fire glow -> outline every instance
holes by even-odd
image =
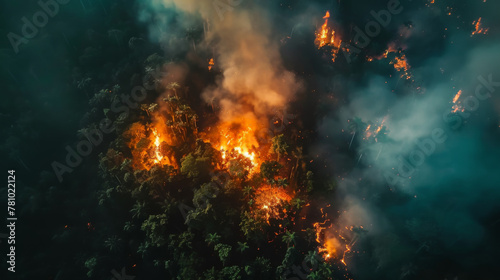
[[[270,224],[269,218],[273,217],[277,219],[280,214],[279,210],[279,205],[285,202],[289,202],[292,200],[292,196],[287,193],[283,188],[279,187],[273,187],[266,185],[257,190],[256,194],[255,203],[256,207],[264,211],[265,218],[267,223]],[[286,214],[286,210],[284,208],[282,213]]]
[[[372,62],[370,61],[377,60],[386,59],[390,53],[394,53],[395,55],[394,59],[390,61],[390,64],[392,64],[395,70],[399,72],[403,72],[403,73],[400,78],[404,78],[408,80],[412,78],[412,76],[409,70],[410,66],[407,60],[406,56],[401,49],[397,49],[395,43],[390,43],[385,51],[381,55],[373,57],[367,57],[367,61]]]
[[[404,72],[408,71],[409,66],[408,65],[405,55],[404,54],[400,57],[397,57],[395,58],[394,67],[397,71],[401,71],[403,70]]]
[[[478,20],[473,22],[472,25],[473,25],[475,29],[472,33],[471,36],[478,34],[487,34],[489,28],[483,28],[481,22],[482,18],[480,16]]]
[[[209,62],[208,68],[209,72],[213,67],[215,65],[214,60],[212,57]]]
[[[373,125],[373,127],[370,123],[366,128],[365,131],[365,135],[363,138],[364,140],[369,139],[370,139],[372,136],[376,143],[377,141],[378,143],[378,138],[377,138],[379,134],[385,126],[385,123],[388,117],[389,116],[385,116],[382,120],[380,124],[381,125]]]
[[[317,222],[313,224],[316,234],[316,241],[319,245],[318,248],[318,252],[325,260],[329,260],[337,256],[337,248],[341,245],[337,238],[328,235],[331,234],[326,230],[331,229],[332,225],[326,226],[324,225],[330,220],[326,220],[324,223]]]
[[[462,89],[461,91],[460,89],[454,97],[452,101],[454,105],[453,104],[452,111],[450,112],[455,113],[459,111],[462,111],[463,113],[464,109],[461,105],[458,104],[462,103],[459,101],[459,99],[462,93]]]

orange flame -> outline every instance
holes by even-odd
[[[351,250],[351,248],[348,244],[344,245],[346,246],[346,250],[343,253],[343,255],[341,261],[344,265],[347,265],[345,261],[345,256],[347,252],[348,254]]]
[[[219,126],[220,136],[218,147],[222,154],[222,158],[224,162],[241,157],[249,160],[251,164],[251,173],[257,171],[261,163],[256,154],[256,148],[259,146],[254,135],[254,130],[249,126],[242,130],[239,125],[236,129],[229,124]]]
[[[378,135],[384,126],[384,124],[386,121],[388,117],[389,116],[385,116],[382,120],[379,126],[375,125],[374,124],[374,128],[372,130],[372,126],[370,123],[365,130],[365,137],[362,139],[367,139],[373,136],[374,137],[376,142],[378,141],[377,138]]]
[[[313,224],[316,232],[316,240],[320,245],[318,248],[318,253],[322,254],[322,257],[326,260],[333,258],[337,255],[337,250],[340,246],[340,243],[338,239],[330,235],[330,233],[324,230],[331,228],[332,224],[327,227],[323,225],[330,221],[328,219],[323,223],[317,222]]]
[[[316,32],[316,36],[315,43],[318,49],[320,49],[323,47],[328,46],[332,47],[332,61],[334,62],[338,53],[342,41],[335,36],[336,34],[335,30],[334,30],[328,26],[328,20],[331,16],[328,10],[323,18],[325,20],[323,24],[320,29]]]
[[[405,55],[404,55],[400,57],[396,57],[395,60],[394,67],[397,71],[401,71],[402,70],[407,71],[408,69],[408,64]]]
[[[460,97],[462,93],[462,90],[459,90],[453,99],[453,103],[456,103]]]
[[[178,168],[175,162],[169,157],[164,155],[162,151],[162,147],[161,143],[169,141],[168,135],[159,134],[159,131],[166,131],[161,128],[161,124],[159,123],[148,129],[147,127],[139,122],[135,122],[123,134],[124,138],[127,139],[127,146],[131,149],[132,157],[132,165],[134,169],[140,170],[144,169],[149,171],[155,164],[167,165],[165,164],[171,165],[175,168]]]
[[[160,134],[156,132],[158,131],[155,129],[153,129],[153,134],[155,137],[155,143],[154,141],[155,149],[155,154],[156,158],[154,159],[154,163],[156,164],[161,162],[163,158],[163,156],[160,151]]]
[[[406,78],[407,80],[411,79],[412,76],[410,72],[409,73],[410,66],[404,53],[397,49],[395,44],[396,43],[392,42],[388,45],[387,51],[386,49],[381,55],[373,57],[367,57],[367,61],[372,62],[374,59],[379,60],[387,58],[389,53],[396,53],[396,56],[393,61],[390,62],[398,72],[402,71],[403,73],[400,78]]]

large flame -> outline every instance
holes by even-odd
[[[256,138],[256,133],[257,127],[255,123],[249,120],[241,119],[243,120],[235,120],[232,122],[226,122],[219,125],[218,126],[215,132],[215,136],[211,136],[215,139],[215,146],[221,151],[222,155],[223,163],[226,163],[233,159],[242,158],[248,159],[251,164],[250,173],[256,172],[260,166],[261,160],[257,153],[257,149],[259,148],[259,144]]]
[[[339,38],[334,29],[328,26],[328,21],[331,15],[328,10],[323,18],[325,20],[323,24],[320,29],[316,32],[316,36],[315,43],[318,49],[327,46],[332,46],[332,61],[334,62],[339,51],[342,40]]]
[[[155,137],[154,146],[155,144],[155,157],[154,162],[155,164],[160,163],[162,162],[163,156],[160,151],[160,143],[161,143],[160,139],[160,135],[155,128],[154,130],[153,128],[153,134]]]
[[[323,18],[325,19],[325,21],[321,28],[319,32],[317,32],[317,37],[316,37],[318,49],[326,45],[328,41],[327,40],[329,32],[328,21],[330,14],[328,10]]]

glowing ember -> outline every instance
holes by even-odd
[[[370,123],[365,130],[365,137],[362,139],[368,139],[371,137],[373,137],[374,138],[376,142],[378,142],[377,137],[382,130],[382,129],[384,126],[385,121],[387,120],[388,116],[385,116],[382,120],[380,124],[381,125],[373,125],[373,127]]]
[[[213,67],[215,65],[214,60],[212,57],[209,62],[208,70],[210,71]]]
[[[343,255],[341,261],[344,265],[347,265],[345,261],[345,255],[351,251],[351,247],[350,246],[346,244],[346,249],[343,253]]]
[[[474,25],[475,29],[472,33],[471,36],[478,34],[487,34],[489,28],[485,28],[481,27],[481,21],[482,19],[481,16],[478,20],[473,22],[472,24]]]
[[[384,53],[378,56],[372,57],[367,57],[367,61],[372,62],[374,59],[379,60],[387,58],[389,53],[395,53],[396,55],[394,59],[390,62],[398,72],[403,72],[403,73],[400,78],[404,78],[408,80],[412,77],[411,73],[409,72],[410,66],[405,55],[402,51],[397,49],[395,43],[390,43],[388,46],[387,50],[384,51]]]
[[[453,104],[454,104],[452,108],[453,110],[450,112],[455,113],[458,111],[462,111],[463,113],[464,109],[461,105],[459,105],[461,102],[460,103],[459,99],[462,93],[462,90],[459,90],[452,100]]]
[[[394,62],[393,63],[395,69],[399,72],[399,71],[403,71],[403,74],[401,75],[402,79],[404,76],[406,79],[410,79],[411,77],[411,76],[408,71],[409,67],[406,57],[403,53],[400,57],[396,57]]]
[[[462,93],[462,89],[461,91],[460,89],[453,99],[453,103],[456,103],[460,97]]]
[[[388,117],[389,116],[385,116],[382,121],[380,126],[375,130],[375,133],[378,134],[381,130],[384,125],[384,124],[386,121]]]
[[[267,222],[269,225],[269,219],[272,217],[277,218],[280,214],[280,210],[278,206],[285,202],[289,202],[292,200],[292,196],[287,193],[283,188],[277,187],[272,187],[267,185],[258,189],[256,193],[255,206],[263,211]]]
[[[366,138],[368,138],[372,135],[371,131],[369,131],[371,127],[371,125],[368,125],[365,131],[366,133]]]
[[[402,70],[406,71],[408,70],[408,66],[407,61],[405,55],[401,56],[403,57],[396,57],[395,60],[394,67],[397,71],[401,71]]]
[[[336,31],[328,26],[328,20],[330,17],[329,11],[327,11],[324,17],[325,21],[321,27],[316,33],[315,43],[319,50],[323,47],[328,46],[332,47],[332,61],[334,62],[338,53],[342,41],[334,35],[336,35]]]

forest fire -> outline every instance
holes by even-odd
[[[495,266],[496,240],[500,226],[495,196],[497,183],[495,175],[500,128],[494,91],[500,86],[494,71],[499,62],[494,12],[500,3],[452,3],[448,1],[280,1],[149,0],[136,2],[105,1],[70,11],[76,26],[52,25],[31,41],[12,32],[27,34],[38,13],[25,22],[29,12],[16,7],[6,32],[14,52],[4,48],[6,87],[21,97],[34,97],[30,102],[17,97],[4,103],[4,140],[1,146],[12,161],[12,168],[31,170],[33,187],[18,203],[28,206],[23,213],[36,215],[32,221],[67,211],[39,231],[58,248],[43,244],[32,255],[35,262],[46,252],[64,252],[68,266],[54,266],[50,272],[41,265],[20,274],[44,278],[87,279],[131,278],[144,279],[257,279],[400,280],[463,277],[484,279],[490,264]],[[42,149],[60,157],[49,166]],[[51,149],[27,148],[34,141]],[[42,55],[50,48],[58,51],[57,57]],[[43,60],[24,59],[41,53]],[[481,111],[465,110],[481,103]],[[45,172],[51,166],[57,178]]]
[[[334,29],[328,26],[328,21],[331,15],[328,10],[323,18],[325,20],[323,24],[320,29],[316,32],[316,36],[315,43],[318,49],[328,46],[332,47],[332,61],[335,62],[336,57],[339,51],[342,40],[336,37],[336,33]]]

